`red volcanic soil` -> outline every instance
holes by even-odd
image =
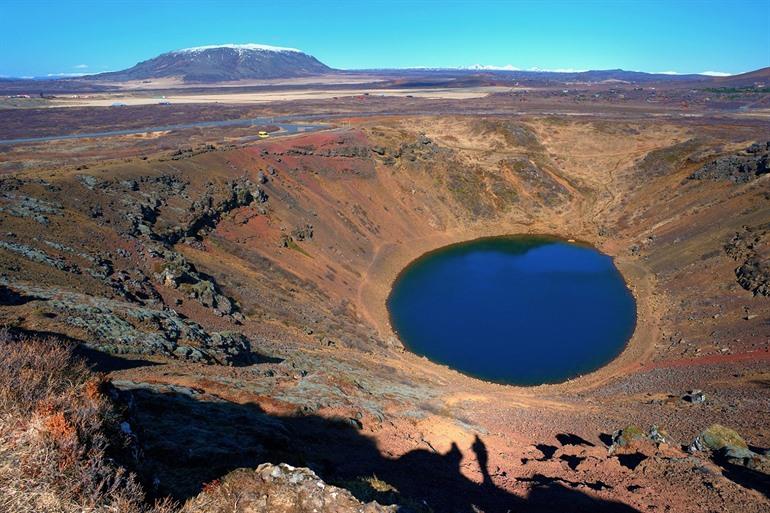
[[[767,174],[741,182],[724,178],[694,179],[693,173],[719,156],[737,155],[753,142],[770,138],[769,128],[736,118],[652,119],[627,113],[616,117],[539,116],[398,116],[354,119],[344,128],[179,153],[167,150],[128,160],[93,161],[85,170],[68,167],[14,171],[0,191],[2,290],[0,321],[14,330],[71,337],[110,357],[107,378],[130,404],[126,410],[142,444],[141,475],[158,479],[158,494],[201,500],[204,483],[242,476],[236,469],[281,462],[312,468],[326,481],[352,491],[358,498],[405,505],[415,511],[766,511],[769,505],[764,449],[770,446],[770,413],[767,409],[770,302],[761,294],[770,215]],[[560,384],[516,388],[479,381],[405,351],[389,324],[385,302],[394,278],[412,259],[444,245],[485,235],[546,232],[589,242],[613,257],[638,302],[638,327],[623,353],[603,369]],[[720,449],[688,445],[713,423],[734,430],[747,443],[743,460]],[[683,399],[694,390],[704,391],[703,403]]]

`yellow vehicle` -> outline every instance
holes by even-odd
[[[258,134],[259,137],[262,138],[267,138],[269,137],[269,133],[265,131],[259,131]]]

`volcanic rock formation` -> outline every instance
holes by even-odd
[[[187,501],[190,511],[220,511],[243,499],[257,512],[279,495],[288,512],[346,508],[377,511],[370,501],[418,512],[579,511],[766,511],[769,505],[766,447],[770,446],[770,418],[766,407],[770,357],[765,273],[768,245],[768,174],[753,173],[751,180],[687,179],[726,155],[761,159],[751,143],[770,139],[768,129],[741,119],[490,116],[366,117],[334,129],[194,152],[163,148],[145,158],[125,158],[54,169],[22,169],[0,180],[0,322],[14,334],[79,343],[95,368],[107,372],[108,392],[136,442],[136,457],[125,463],[155,496]],[[528,388],[499,386],[471,378],[406,352],[389,325],[385,302],[394,278],[410,261],[437,247],[478,237],[513,233],[556,234],[589,242],[614,259],[638,302],[638,328],[623,353],[603,369],[561,384]]]

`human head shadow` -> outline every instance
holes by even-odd
[[[399,505],[399,511],[419,513],[430,511],[452,513],[479,511],[487,513],[556,511],[631,512],[637,511],[622,503],[607,501],[585,494],[576,488],[584,483],[542,476],[538,481],[529,480],[533,491],[526,497],[520,497],[497,486],[489,472],[487,446],[478,435],[466,455],[454,442],[446,452],[433,451],[430,447],[416,448],[399,457],[389,457],[381,453],[373,439],[363,434],[353,421],[344,418],[330,419],[315,415],[269,415],[256,405],[196,399],[198,393],[190,389],[176,394],[156,387],[143,387],[120,392],[130,423],[138,438],[142,455],[134,467],[150,487],[155,483],[154,496],[168,496],[182,501],[198,493],[205,484],[220,478],[235,468],[254,468],[264,462],[288,464],[309,467],[327,482],[349,489],[358,499]],[[476,461],[482,476],[481,484],[469,479],[460,471],[463,458]],[[376,490],[363,479],[376,477],[398,490]]]

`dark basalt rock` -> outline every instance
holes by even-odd
[[[750,258],[742,265],[736,269],[735,273],[739,284],[745,289],[757,295],[770,296],[770,261],[760,259],[757,255]]]
[[[257,188],[255,193],[256,195],[256,199],[259,203],[263,204],[267,202],[269,198],[266,192],[261,188]]]
[[[706,395],[700,390],[692,390],[682,397],[684,400],[691,403],[696,404],[704,403],[706,400]]]
[[[706,164],[692,174],[688,178],[692,180],[701,180],[705,179],[718,180],[727,180],[737,184],[746,183],[770,172],[770,141],[762,144],[754,143],[742,152],[732,155],[720,157]]]
[[[725,253],[732,258],[741,263],[735,270],[736,279],[741,286],[755,295],[770,296],[770,259],[765,258],[767,245],[770,244],[770,223],[753,227],[744,227],[743,231],[736,233],[724,246]]]

